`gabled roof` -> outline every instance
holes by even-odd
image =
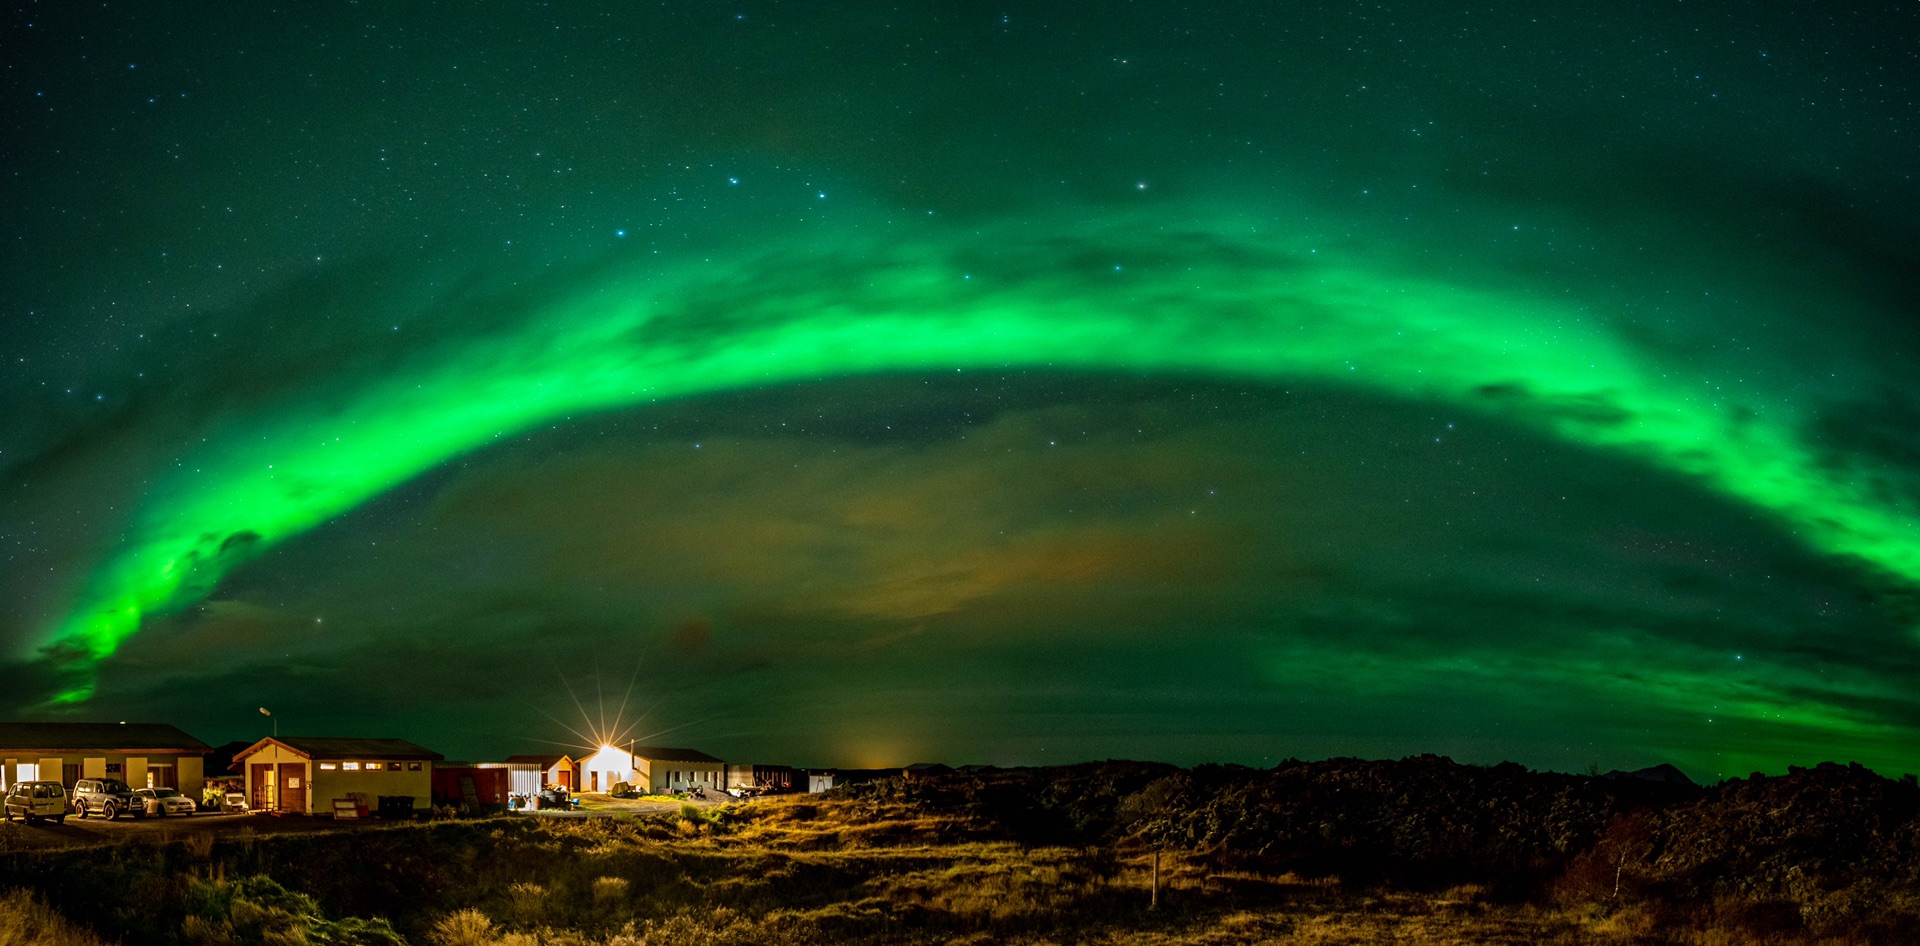
[[[387,761],[394,760],[443,760],[444,756],[404,740],[388,738],[326,737],[289,736],[263,738],[234,757],[237,762],[275,743],[308,759],[344,760],[367,759]]]
[[[564,760],[570,762],[574,761],[570,755],[562,753],[563,754],[532,754],[514,755],[506,757],[504,763],[514,765],[539,765],[544,769],[550,768]]]
[[[72,752],[121,751],[178,754],[201,754],[209,751],[209,746],[171,725],[154,723],[11,722],[0,722],[0,750],[34,750],[53,753]]]
[[[219,777],[243,773],[232,765],[236,755],[249,747],[251,743],[244,741],[233,741],[214,748],[205,757],[204,771],[210,777]]]
[[[639,746],[634,746],[631,753],[635,758],[653,761],[707,763],[719,765],[724,764],[722,760],[699,751],[685,748]]]

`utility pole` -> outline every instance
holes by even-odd
[[[1160,862],[1161,852],[1157,846],[1153,853],[1152,880],[1150,909],[1157,909],[1159,897],[1160,875]]]

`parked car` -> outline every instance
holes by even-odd
[[[192,815],[198,810],[196,803],[190,798],[171,788],[144,788],[134,791],[135,799],[142,807],[144,813],[163,817],[171,814]]]
[[[132,813],[136,818],[144,817],[146,810],[144,803],[136,797],[133,790],[124,782],[117,779],[81,779],[75,785],[72,801],[73,808],[83,820],[97,812],[111,821],[124,812]]]
[[[62,824],[68,812],[68,803],[64,785],[56,781],[27,781],[16,783],[8,789],[0,806],[4,808],[4,821],[11,822],[18,816],[31,823],[43,818],[51,818]]]

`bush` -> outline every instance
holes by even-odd
[[[105,946],[104,942],[91,932],[71,923],[27,890],[11,890],[0,896],[0,946]]]
[[[474,909],[465,909],[447,915],[434,925],[429,937],[436,946],[491,946],[494,940],[492,921],[483,913]]]
[[[546,888],[538,884],[529,882],[515,882],[508,888],[508,897],[512,918],[515,923],[522,926],[534,926],[546,920],[548,911],[548,894]]]

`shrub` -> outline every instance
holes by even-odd
[[[208,831],[204,831],[189,835],[182,840],[182,848],[192,857],[203,860],[210,856],[215,839],[212,833]]]
[[[548,893],[545,887],[532,882],[517,882],[510,885],[507,893],[512,917],[515,923],[525,926],[534,926],[544,921],[547,916]]]
[[[71,923],[27,890],[12,890],[0,896],[0,946],[104,946],[103,941],[91,932]]]
[[[594,881],[592,888],[595,902],[601,904],[620,902],[627,899],[629,888],[629,883],[625,878],[609,876],[601,876]]]
[[[465,909],[447,915],[434,925],[429,935],[430,940],[437,946],[490,946],[494,940],[492,921],[483,913],[474,909]]]

